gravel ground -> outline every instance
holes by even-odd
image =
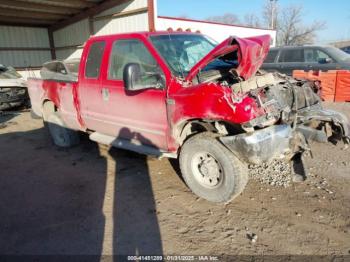
[[[40,120],[32,120],[28,111],[0,116],[0,248],[0,254],[22,254],[39,255],[76,254],[99,255],[124,254],[213,255],[221,256],[222,260],[231,260],[230,255],[266,255],[284,262],[289,255],[299,256],[295,260],[319,261],[321,255],[344,256],[343,261],[350,258],[350,162],[349,149],[343,150],[342,144],[336,145],[311,143],[314,159],[306,158],[311,174],[307,181],[297,184],[290,182],[288,166],[280,162],[251,170],[251,179],[243,193],[234,201],[226,205],[213,204],[198,198],[186,187],[178,173],[176,162],[165,159],[159,160],[120,150],[101,147],[86,139],[77,147],[70,149],[60,149],[52,145]],[[350,104],[325,104],[331,108],[340,110],[349,116]]]
[[[267,184],[272,186],[289,187],[292,181],[291,174],[291,168],[290,164],[285,161],[281,160],[275,160],[270,163],[266,163],[261,165],[249,165],[249,174],[250,178],[259,181],[260,183]]]

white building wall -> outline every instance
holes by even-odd
[[[0,50],[0,64],[16,67],[37,67],[41,65],[45,62],[51,59],[51,54],[49,49],[50,45],[49,44],[48,33],[47,29],[43,28],[26,27],[10,26],[0,26],[0,48],[44,48],[48,50],[4,50]]]
[[[101,17],[103,16],[116,14],[121,12],[130,11],[137,9],[143,8],[148,6],[147,0],[130,0],[130,1],[120,5],[114,7],[104,11],[95,16],[95,18],[97,17]]]
[[[79,57],[81,54],[82,46],[86,40],[90,37],[89,24],[89,19],[85,19],[80,21],[53,32],[54,43],[56,50],[56,58],[64,60],[68,58]]]
[[[241,37],[247,37],[267,34],[271,36],[272,40],[271,45],[275,47],[276,37],[276,30],[261,29],[248,27],[227,25],[219,24],[208,22],[200,21],[185,19],[171,18],[158,16],[155,20],[155,25],[157,30],[167,30],[171,28],[175,31],[180,28],[184,31],[190,28],[192,32],[199,31],[204,34],[210,37],[219,42],[223,41],[231,35]]]
[[[148,14],[146,13],[141,13],[143,14],[139,14],[128,16],[122,17],[114,19],[102,20],[97,21],[94,23],[95,27],[95,35],[104,35],[122,33],[132,32],[139,31],[148,31],[149,27],[148,26]]]
[[[88,19],[85,19],[78,22],[74,23],[54,32],[53,34],[55,46],[56,48],[75,45],[79,45],[85,42],[88,37],[90,36],[89,29],[89,24]]]
[[[130,32],[141,31],[148,31],[149,28],[148,23],[148,15],[147,8],[148,4],[147,0],[133,0],[120,5],[116,6],[98,14],[92,18],[93,35],[99,36],[104,35]],[[89,20],[85,19],[54,32],[54,39],[56,50],[56,55],[57,59],[65,59],[81,57],[83,45],[90,36]],[[117,16],[126,12],[129,13],[124,16]],[[135,13],[131,12],[135,11]]]
[[[95,35],[104,35],[122,33],[140,31],[148,31],[149,28],[148,23],[148,13],[146,9],[148,6],[147,0],[134,0],[112,8],[101,13],[94,17],[94,31]],[[127,12],[138,11],[136,10],[140,11],[136,13],[120,17],[108,17],[108,16],[121,14]]]

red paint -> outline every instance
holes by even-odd
[[[138,33],[93,37],[86,42],[82,56],[77,83],[65,83],[30,79],[28,84],[34,110],[40,110],[44,101],[51,100],[59,110],[68,127],[85,131],[89,129],[117,137],[140,140],[144,143],[153,145],[166,151],[175,152],[179,147],[174,136],[175,130],[181,123],[197,119],[208,120],[217,120],[240,124],[260,116],[265,113],[253,99],[244,94],[234,94],[235,98],[233,102],[231,89],[214,83],[202,84],[195,86],[188,86],[188,82],[181,82],[173,76],[169,68],[148,39],[150,35],[163,34],[169,34],[169,32],[145,32]],[[107,75],[110,54],[114,42],[123,39],[136,39],[142,42],[158,63],[166,78],[166,86],[165,90],[149,89],[131,93],[125,90],[123,80],[109,80]],[[253,75],[261,64],[268,51],[269,39],[268,35],[249,39],[229,38],[219,45],[192,69],[187,81],[196,75],[200,69],[214,58],[237,49],[239,53],[239,64],[237,71],[245,79]],[[85,66],[91,44],[97,41],[105,41],[105,47],[100,70],[100,76],[96,79],[85,78]],[[103,100],[103,89],[108,90],[109,100]],[[191,34],[184,32],[178,33],[174,32],[171,34]]]

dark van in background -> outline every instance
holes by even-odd
[[[303,70],[307,71],[312,70],[319,71],[338,70],[342,69],[346,70],[350,70],[350,55],[339,49],[331,46],[299,46],[295,47],[287,47],[271,48],[269,53],[262,67],[263,70],[272,72],[277,71],[291,76],[294,70]]]

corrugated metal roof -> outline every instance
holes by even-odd
[[[0,63],[11,66],[16,67],[37,67],[41,66],[44,62],[51,60],[51,56],[50,51],[0,51]]]
[[[79,15],[83,12],[96,8],[98,8],[107,3],[116,4],[119,2],[125,2],[125,0],[71,0],[67,1],[55,0],[0,0],[0,25],[12,25],[41,26],[46,27],[54,25],[73,18],[77,15]],[[110,8],[109,4],[105,9]]]
[[[55,53],[57,58],[66,58],[72,56],[79,56],[81,52],[80,46],[89,38],[90,34],[98,34],[96,35],[137,31],[148,31],[148,0],[52,0],[0,0],[0,63],[17,67],[36,67],[47,61],[51,60]],[[39,27],[32,27],[36,25]]]
[[[48,36],[47,29],[43,28],[18,27],[10,26],[0,26],[0,47],[12,47],[16,48],[21,47],[29,48],[27,47],[42,48],[50,48]]]
[[[76,45],[80,45],[84,43],[89,37],[90,36],[89,27],[89,23],[87,19],[78,22],[61,29],[54,32],[54,36],[55,48],[60,47]]]
[[[96,36],[103,35],[131,32],[140,31],[148,31],[148,14],[146,13],[142,13],[144,14],[140,14],[129,16],[123,17],[116,19],[111,19],[99,20],[94,22],[95,34]]]

